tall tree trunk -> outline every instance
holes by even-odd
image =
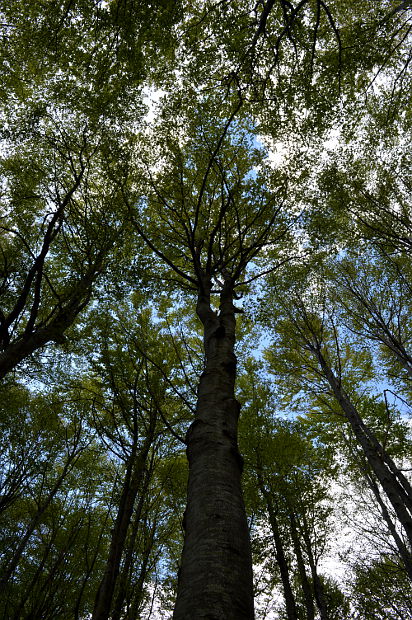
[[[73,612],[74,620],[80,620],[81,612],[81,605],[84,593],[88,582],[93,572],[100,550],[101,542],[104,534],[106,522],[107,521],[111,506],[111,502],[110,501],[107,514],[104,520],[98,537],[97,544],[93,545],[93,552],[91,562],[89,563],[88,555],[90,534],[92,518],[92,513],[87,514],[88,522],[86,544],[84,548],[85,566],[85,571],[83,574],[82,582],[80,586],[76,602],[75,603]]]
[[[81,529],[84,517],[80,517],[71,531],[66,544],[61,548],[52,564],[45,575],[44,570],[45,565],[54,543],[59,533],[57,524],[40,563],[31,582],[25,590],[17,610],[14,615],[14,620],[20,620],[23,618],[34,619],[44,617],[52,617],[53,611],[53,601],[56,593],[64,579],[62,574],[67,556],[73,547]],[[24,614],[24,607],[34,589],[35,593],[30,604],[30,612]],[[40,587],[35,588],[41,576],[43,577]],[[49,613],[45,612],[50,609]]]
[[[313,601],[313,593],[307,574],[302,552],[301,544],[297,527],[295,516],[291,511],[289,516],[292,541],[293,541],[293,546],[297,562],[300,580],[305,602],[307,620],[315,620],[315,609]]]
[[[276,559],[280,572],[285,601],[286,609],[288,620],[297,620],[298,616],[295,599],[291,585],[289,573],[289,567],[280,533],[275,509],[273,505],[272,496],[271,492],[266,488],[264,480],[262,476],[261,470],[259,453],[257,451],[257,472],[258,486],[265,500],[267,512],[275,546],[276,555]]]
[[[125,556],[121,574],[119,579],[117,595],[112,611],[111,620],[120,620],[125,602],[127,593],[128,584],[133,563],[133,559],[137,536],[141,528],[142,514],[146,496],[150,480],[151,471],[146,471],[139,499],[134,514],[131,530],[130,539],[125,550]],[[134,596],[138,597],[139,599],[143,598],[143,589],[146,576],[148,571],[144,571],[144,579],[140,579],[141,571],[139,577],[139,582],[133,589]],[[142,566],[146,568],[153,545],[148,545],[143,551]],[[144,518],[143,523],[146,523]]]
[[[40,522],[47,509],[48,509],[62,485],[68,473],[74,464],[79,454],[75,447],[69,454],[62,471],[44,501],[39,503],[37,510],[32,518],[13,555],[0,578],[0,593],[4,590],[8,582],[12,576],[18,565],[28,543],[33,533]]]
[[[37,567],[33,577],[30,582],[25,588],[20,601],[18,605],[16,610],[13,615],[14,620],[19,620],[24,616],[23,611],[27,601],[31,594],[34,587],[43,573],[44,569],[46,563],[56,536],[56,532],[54,532],[54,536],[49,542],[43,554],[43,556],[38,566]],[[33,602],[32,605],[33,608]]]
[[[273,505],[269,498],[269,493],[266,496],[269,519],[275,544],[276,554],[276,558],[280,571],[285,600],[286,609],[288,620],[297,620],[298,618],[295,599],[290,581],[289,568],[282,541]]]
[[[174,620],[191,620],[205,618],[212,620],[250,620],[254,618],[253,601],[252,564],[249,535],[241,487],[241,476],[243,464],[237,445],[237,431],[240,406],[235,398],[236,358],[234,353],[235,337],[235,309],[233,305],[233,286],[231,280],[226,280],[220,299],[220,312],[218,316],[212,309],[210,303],[211,282],[204,277],[198,298],[197,313],[204,327],[205,369],[200,378],[195,419],[188,431],[186,440],[189,465],[189,474],[187,504],[184,520],[185,536],[174,616]]]
[[[374,474],[367,462],[364,453],[353,451],[353,455],[360,469],[380,508],[382,516],[395,543],[401,559],[404,564],[406,572],[411,580],[412,582],[412,556],[410,551],[404,543],[398,532],[382,496]],[[345,443],[349,446],[349,442]]]

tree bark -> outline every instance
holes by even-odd
[[[383,517],[398,549],[399,553],[404,565],[409,578],[412,582],[412,557],[410,552],[405,545],[402,540],[396,529],[396,527],[382,498],[378,486],[372,476],[366,472],[364,472],[365,478],[369,486],[372,491],[379,506]]]
[[[237,443],[237,431],[240,406],[235,397],[234,391],[236,375],[235,338],[235,309],[233,305],[233,286],[231,280],[226,280],[220,299],[220,314],[213,312],[210,303],[211,283],[204,277],[198,295],[197,312],[204,329],[205,368],[200,379],[195,419],[188,431],[186,439],[189,470],[187,505],[184,518],[185,536],[181,567],[179,572],[177,597],[173,620],[250,620],[254,618],[253,601],[252,564],[249,535],[241,487],[241,477],[243,462]]]

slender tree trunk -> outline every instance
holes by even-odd
[[[355,451],[354,456],[360,468],[366,481],[374,496],[381,511],[382,516],[394,541],[405,567],[406,572],[411,580],[412,582],[412,556],[410,552],[397,531],[396,526],[381,495],[380,490],[373,473],[365,460],[365,456],[363,453],[357,454]]]
[[[315,559],[312,547],[312,542],[310,538],[309,527],[304,513],[302,516],[302,533],[306,548],[307,555],[312,576],[315,598],[316,603],[319,611],[320,620],[329,620],[329,613],[328,615],[324,586],[317,571],[317,562]]]
[[[127,601],[127,615],[123,616],[124,620],[136,620],[136,618],[140,618],[144,605],[144,586],[148,578],[148,574],[152,567],[149,561],[150,559],[150,553],[153,547],[156,530],[156,526],[152,524],[152,526],[143,555],[143,560],[140,567],[138,579],[132,586],[128,596],[125,600]],[[112,620],[116,620],[114,616]]]
[[[4,589],[18,565],[26,547],[33,533],[40,522],[42,517],[52,502],[59,490],[67,474],[77,458],[78,454],[74,449],[69,455],[61,473],[48,495],[40,505],[39,505],[37,510],[19,543],[12,557],[4,571],[0,579],[0,592]]]
[[[133,557],[137,536],[140,530],[142,514],[146,495],[150,479],[150,473],[146,470],[144,480],[138,503],[134,515],[130,538],[127,547],[123,566],[118,585],[118,590],[111,617],[111,620],[120,620],[126,598],[129,579],[132,567]],[[142,582],[139,575],[139,583],[134,589],[134,595],[141,599],[143,596],[144,579]],[[152,547],[150,545],[144,549],[143,556],[142,565],[146,567]],[[145,571],[144,578],[147,576]]]
[[[14,614],[14,620],[19,620],[23,615],[24,606],[29,598],[32,591],[39,578],[43,573],[44,567],[50,553],[52,545],[54,542],[55,535],[50,541],[46,548],[40,563],[38,566],[32,579],[24,591],[21,599]]]
[[[268,493],[266,497],[268,513],[276,550],[276,558],[279,568],[284,592],[285,602],[288,620],[297,620],[298,618],[295,599],[290,581],[289,568],[284,549],[274,509],[271,501],[268,501],[269,497]]]
[[[234,353],[235,337],[235,309],[232,302],[233,290],[231,281],[226,281],[220,297],[220,315],[215,314],[210,305],[210,281],[204,277],[197,304],[197,313],[204,327],[205,368],[200,379],[195,420],[191,425],[187,434],[187,455],[189,463],[188,497],[184,520],[185,536],[174,616],[174,620],[250,620],[254,618],[251,550],[247,522],[241,488],[241,477],[243,462],[238,450],[237,431],[240,406],[235,398],[236,358]]]
[[[66,557],[73,546],[82,526],[83,518],[80,518],[70,533],[69,538],[65,547],[61,549],[46,575],[42,575],[44,567],[53,544],[58,534],[58,529],[56,528],[46,550],[45,555],[36,572],[29,586],[25,591],[22,599],[13,620],[20,620],[23,618],[32,618],[34,619],[46,616],[45,610],[52,609],[54,596],[60,585],[64,580],[61,569],[61,565],[64,564]],[[40,576],[44,576],[40,587],[36,589],[35,594],[29,614],[24,614],[24,607],[31,593],[38,581]],[[47,616],[51,617],[52,610]],[[38,610],[42,609],[42,613]]]
[[[306,610],[307,620],[315,620],[315,609],[313,601],[313,593],[307,574],[302,552],[301,544],[294,514],[291,512],[289,516],[292,540],[298,566],[300,581],[304,597]]]
[[[361,417],[332,371],[321,352],[318,348],[311,347],[317,358],[325,376],[331,387],[335,397],[350,424],[355,436],[363,450],[368,462],[392,505],[396,514],[406,533],[409,543],[412,548],[412,496],[410,484],[396,466],[370,429],[366,426]]]
[[[103,537],[105,527],[111,505],[109,505],[109,510],[101,528],[98,539],[97,544],[93,546],[93,553],[91,562],[89,563],[88,559],[89,537],[91,526],[92,514],[88,514],[88,530],[87,543],[84,551],[85,559],[85,566],[86,570],[83,576],[82,582],[79,590],[76,602],[74,606],[74,620],[80,620],[81,608],[81,604],[86,586],[93,572],[100,550],[101,541]]]
[[[275,545],[276,555],[276,559],[279,569],[284,593],[286,609],[288,620],[297,620],[298,618],[295,599],[290,581],[289,568],[279,528],[271,493],[266,488],[262,475],[261,470],[259,453],[257,451],[257,472],[258,486],[265,500],[267,512]]]
[[[137,494],[141,485],[145,470],[146,459],[152,442],[154,426],[151,422],[151,427],[139,454],[132,453],[129,460],[126,476],[123,486],[118,511],[113,529],[109,553],[104,574],[96,596],[92,620],[107,620],[110,615],[116,583],[119,572],[121,560]]]

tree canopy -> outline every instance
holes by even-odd
[[[0,615],[5,618],[131,620],[156,618],[234,620],[323,620],[412,618],[412,442],[410,422],[412,362],[411,179],[411,3],[405,0],[309,0],[138,2],[131,0],[1,1],[0,376]]]

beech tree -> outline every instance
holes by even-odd
[[[269,244],[277,244],[279,258],[288,233],[287,217],[282,208],[284,193],[282,178],[265,178],[265,170],[254,172],[253,167],[263,166],[262,154],[251,146],[250,130],[234,120],[239,103],[228,119],[222,119],[214,101],[206,106],[208,117],[201,108],[199,118],[194,118],[182,146],[167,133],[167,142],[160,143],[162,160],[159,164],[174,172],[165,178],[164,173],[151,172],[147,198],[136,211],[129,205],[136,229],[148,246],[174,273],[183,290],[193,290],[197,298],[196,312],[202,324],[204,345],[204,369],[199,381],[195,418],[186,435],[187,452],[189,464],[188,501],[184,518],[185,542],[180,570],[175,618],[212,612],[217,616],[251,618],[253,613],[252,577],[249,541],[240,483],[242,463],[237,444],[239,405],[235,397],[236,360],[235,351],[235,315],[242,311],[234,305],[239,290],[259,275],[247,268]],[[218,309],[213,307],[213,294],[218,298]],[[276,269],[276,261],[269,269]]]

